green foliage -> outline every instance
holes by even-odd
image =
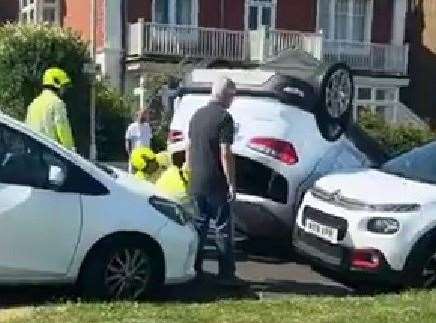
[[[168,134],[171,117],[171,115],[163,110],[162,102],[159,100],[157,100],[157,96],[162,87],[170,81],[170,76],[164,74],[156,73],[147,73],[145,76],[145,87],[147,88],[149,105],[152,112],[152,118],[157,125],[156,130],[151,141],[151,147],[155,152],[159,152],[163,151],[167,149],[167,134]]]
[[[132,99],[124,97],[117,91],[106,84],[99,82],[101,83],[97,83],[96,92],[96,105],[97,117],[96,136],[98,155],[99,160],[108,161],[119,161],[124,160],[127,158],[124,147],[124,137],[126,129],[131,119],[131,113]]]
[[[389,125],[381,118],[370,113],[365,113],[360,118],[360,124],[365,131],[371,136],[377,140],[390,156],[395,156],[404,152],[408,151],[413,148],[424,144],[435,139],[435,134],[428,129],[424,129],[409,125],[401,125],[395,126]]]
[[[157,94],[164,84],[168,83],[169,76],[164,74],[158,73],[146,73],[144,79],[144,85],[147,90],[147,92],[148,96],[146,100],[150,103],[151,103],[153,99]]]
[[[159,125],[157,130],[153,136],[151,143],[151,148],[152,146],[153,151],[158,152],[165,151],[167,148],[167,141],[169,129],[171,118],[171,114],[168,112],[163,112],[160,117],[159,121]]]
[[[47,68],[55,66],[66,70],[73,82],[73,86],[66,95],[65,99],[72,125],[76,143],[79,152],[83,153],[88,151],[89,141],[89,82],[86,76],[82,72],[84,63],[88,61],[88,56],[87,44],[80,39],[78,35],[69,30],[45,25],[8,25],[0,27],[0,107],[1,111],[20,120],[24,119],[27,107],[34,98],[40,93],[42,76]]]

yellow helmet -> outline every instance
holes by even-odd
[[[131,156],[131,164],[136,170],[140,170],[141,171],[145,169],[148,161],[151,161],[156,159],[156,155],[154,153],[150,148],[145,147],[141,147],[133,150]]]
[[[43,85],[46,86],[51,86],[58,89],[65,87],[71,84],[71,80],[67,73],[63,70],[59,68],[49,68],[44,72],[43,81]]]

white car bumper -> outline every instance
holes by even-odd
[[[406,232],[410,232],[414,224],[413,220],[418,215],[407,213],[382,213],[363,211],[348,210],[325,201],[317,199],[309,192],[305,197],[298,213],[294,235],[294,243],[297,248],[310,257],[316,258],[327,265],[353,271],[362,271],[362,268],[353,267],[352,256],[355,251],[366,250],[371,250],[380,255],[381,264],[379,269],[386,271],[403,271],[407,257],[413,244],[412,236]],[[401,225],[398,232],[394,234],[379,234],[368,231],[367,226],[368,220],[375,217],[387,217],[397,219]],[[338,241],[331,241],[307,232],[306,218],[312,219],[318,215],[318,221],[329,226],[339,228]]]
[[[196,231],[192,225],[180,226],[170,221],[161,231],[159,235],[159,242],[163,249],[165,257],[165,284],[174,284],[186,282],[194,278],[195,274],[194,265],[197,253],[198,245],[198,236]],[[165,239],[162,237],[171,237],[171,239]]]

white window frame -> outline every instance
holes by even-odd
[[[171,25],[176,25],[176,0],[168,0],[168,24]],[[189,26],[193,26],[197,27],[198,25],[198,19],[199,9],[198,0],[191,0],[192,9],[191,20],[191,25]],[[152,22],[156,23],[156,0],[152,0]]]
[[[335,14],[336,0],[317,0],[317,20],[316,22],[318,31],[321,31],[320,20],[320,1],[329,1],[329,36],[326,40],[335,40],[335,27],[336,23],[335,18]],[[367,0],[366,16],[365,23],[364,43],[370,43],[371,41],[373,14],[374,0]],[[353,40],[353,24],[354,10],[355,0],[347,0],[351,5],[348,6],[347,25],[347,34],[346,38],[341,41],[358,42],[358,41]]]
[[[43,20],[44,9],[54,9],[55,15],[55,19],[52,23],[56,25],[60,25],[61,19],[61,11],[60,0],[56,0],[52,3],[46,3],[45,0],[33,0],[33,3],[30,3],[30,0],[26,1],[26,5],[24,5],[24,0],[19,0],[20,16],[20,23],[30,23],[34,24],[43,23],[50,23],[52,22],[47,22]],[[33,21],[30,17],[30,13],[33,9]],[[25,20],[23,16],[26,16]]]
[[[270,27],[273,31],[276,27],[277,13],[277,2],[278,0],[267,1],[263,0],[246,0],[245,3],[244,24],[246,32],[247,31],[249,30],[249,11],[250,13],[249,7],[252,6],[257,6],[259,11],[258,12],[258,26],[261,26],[262,12],[262,8],[265,7],[270,7],[271,9],[271,27]],[[305,1],[307,0],[302,0]]]
[[[396,120],[396,105],[400,102],[399,95],[400,91],[398,87],[393,86],[383,85],[378,86],[364,85],[356,85],[355,88],[356,97],[354,101],[354,106],[353,119],[357,122],[359,114],[358,107],[361,106],[368,107],[372,114],[376,114],[377,110],[377,107],[384,106],[389,107],[393,107],[393,120]],[[394,92],[394,96],[392,100],[376,100],[376,90],[390,90]],[[358,99],[359,88],[366,88],[371,90],[371,95],[370,99]]]
[[[35,24],[37,21],[37,14],[36,16],[37,10],[37,6],[36,4],[37,0],[34,0],[32,4],[29,0],[26,1],[26,5],[24,5],[24,0],[20,0],[19,3],[20,12],[19,19],[21,23],[31,23]],[[31,20],[30,15],[30,13],[33,9],[33,20]]]

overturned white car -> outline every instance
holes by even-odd
[[[170,128],[169,141],[169,149],[178,165],[184,162],[185,148],[190,119],[196,111],[207,104],[213,80],[221,76],[231,77],[237,86],[237,94],[229,111],[232,115],[236,126],[235,142],[232,149],[236,156],[237,178],[237,201],[235,202],[236,228],[252,237],[290,239],[296,211],[303,193],[317,178],[331,170],[346,167],[361,167],[369,164],[368,158],[355,147],[343,134],[349,122],[353,97],[353,78],[349,68],[341,63],[319,69],[309,80],[302,80],[291,76],[258,70],[234,70],[216,69],[194,70],[179,88],[173,103],[173,117]]]

